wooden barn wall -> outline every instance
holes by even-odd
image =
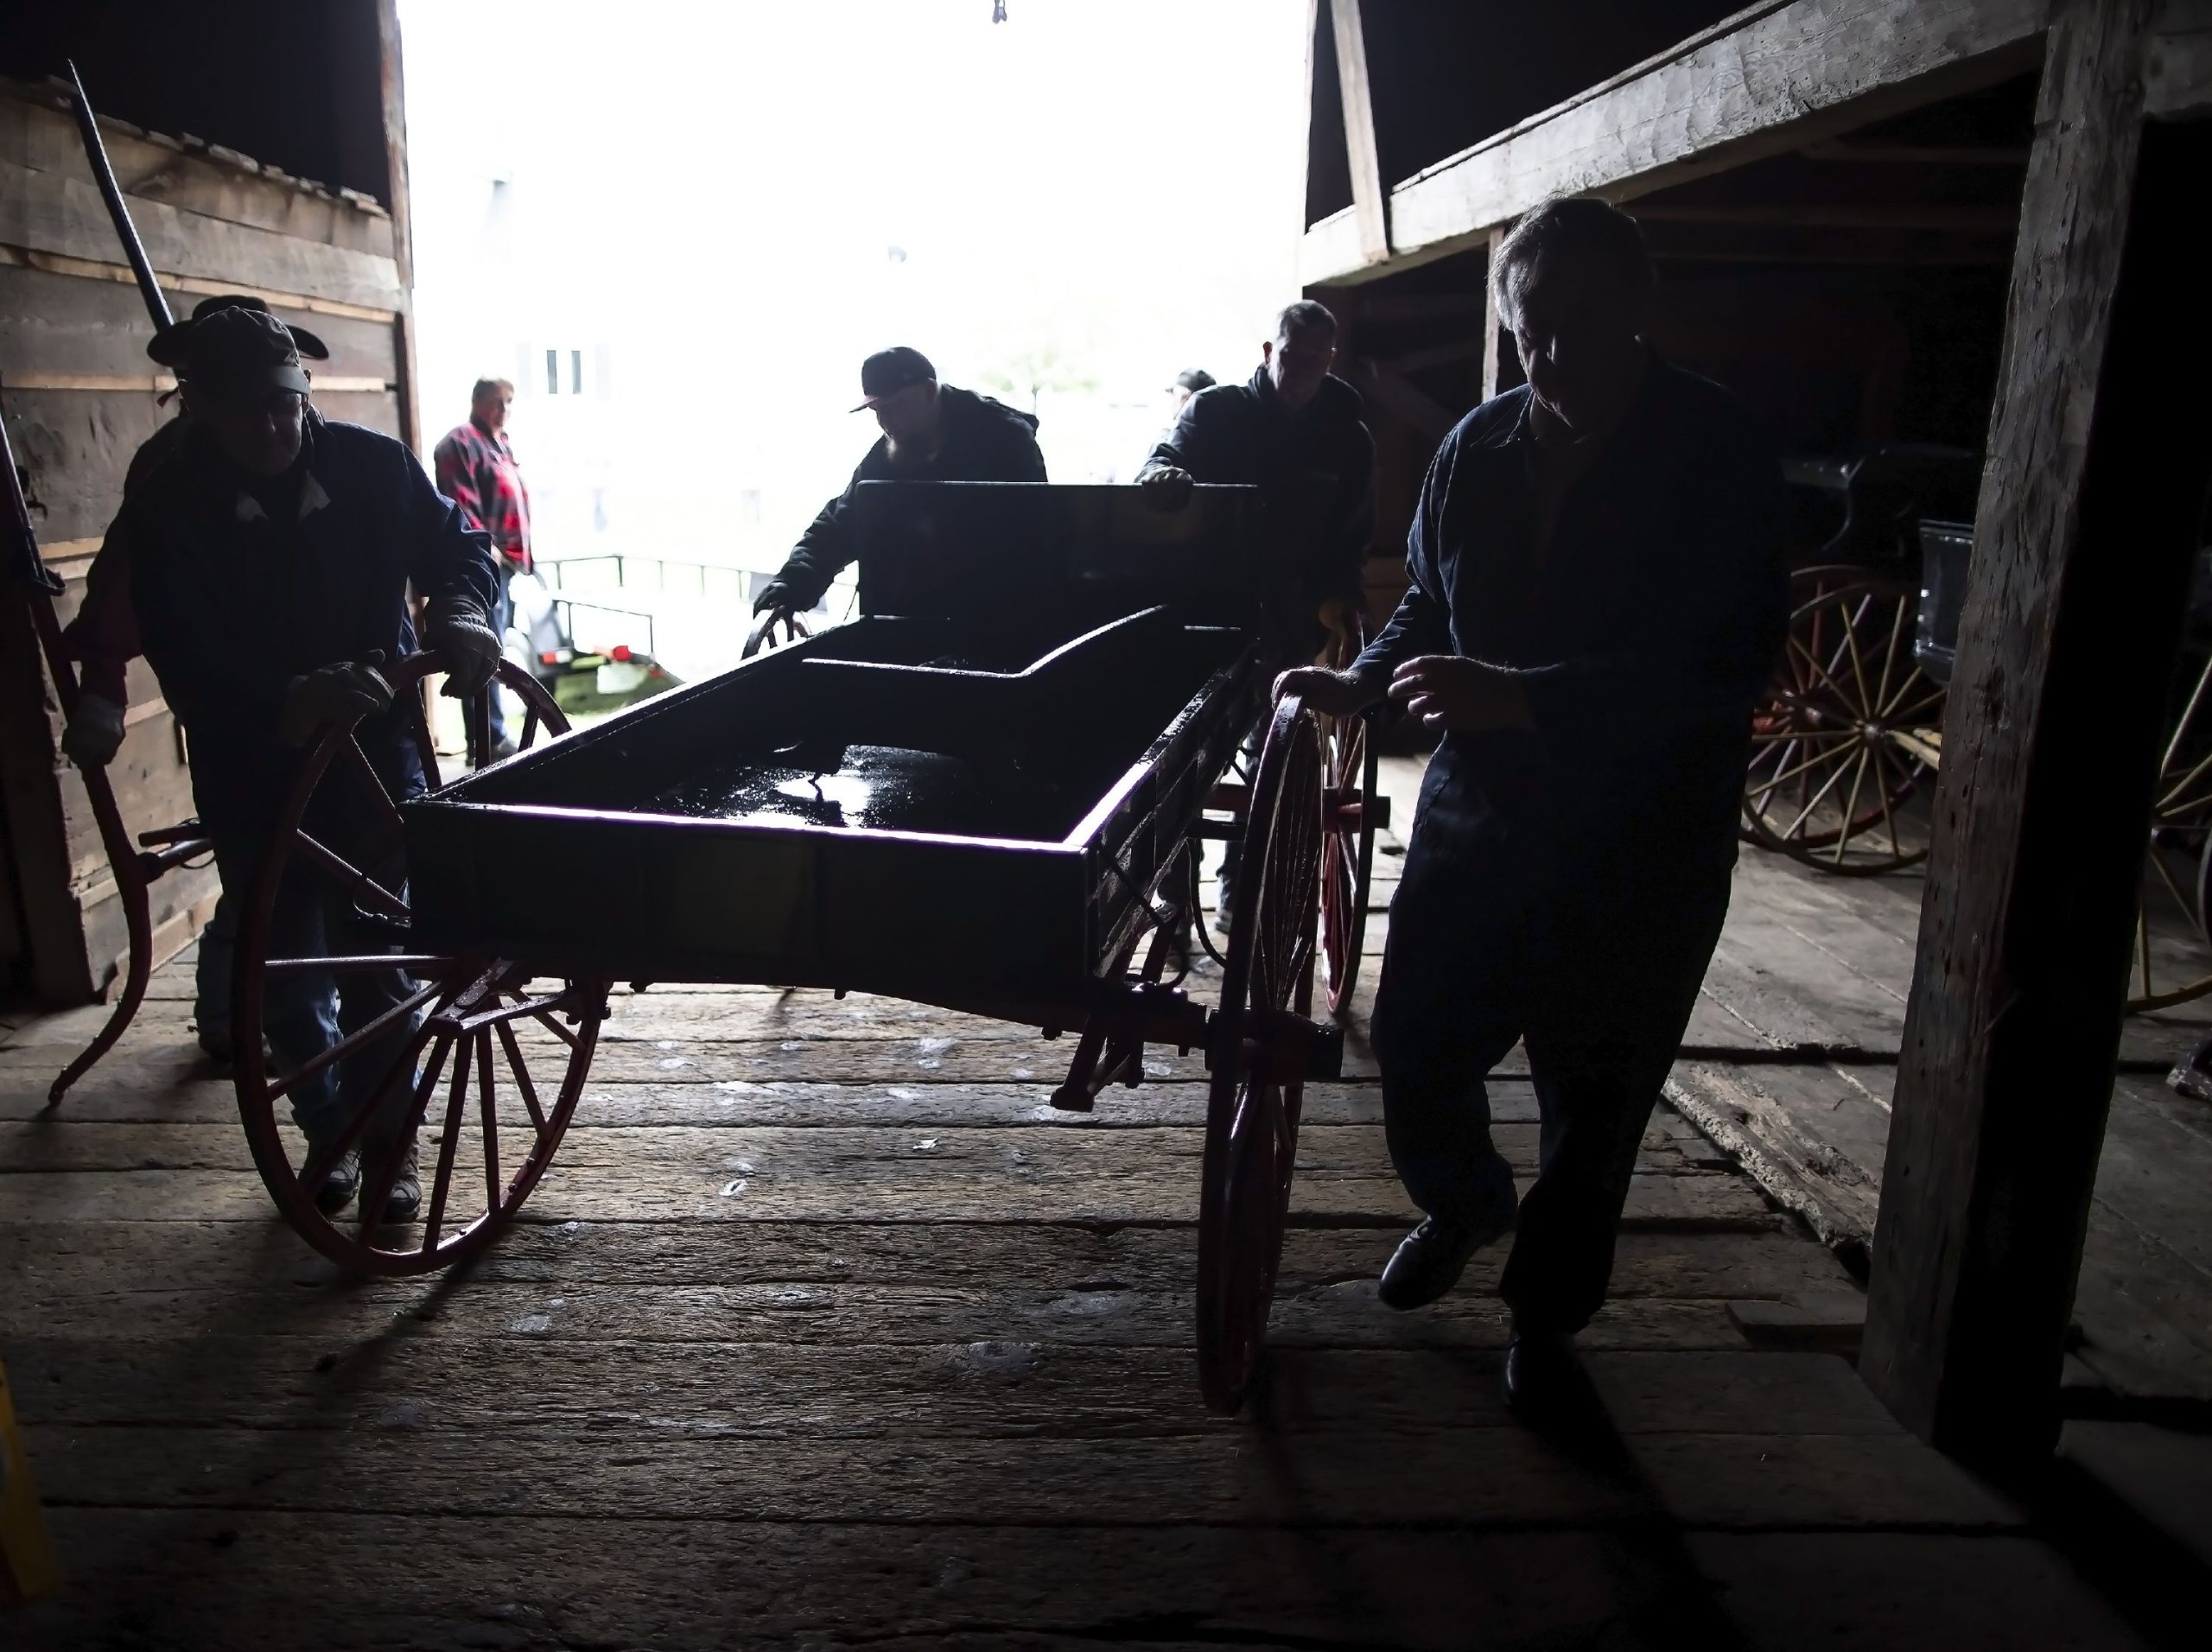
[[[84,573],[118,503],[130,457],[171,413],[157,398],[171,382],[143,353],[149,327],[67,113],[44,86],[0,84],[0,397],[45,558],[67,585],[57,605],[65,624],[81,599]],[[332,360],[317,365],[315,401],[327,416],[401,434],[399,319],[405,307],[391,219],[374,203],[307,187],[222,152],[140,133],[116,123],[104,134],[121,186],[174,311],[181,314],[208,294],[247,290],[314,329],[331,346]],[[124,919],[79,776],[59,755],[60,719],[24,607],[0,603],[0,785],[9,874],[0,902],[0,982],[64,1002],[101,994],[114,978],[124,947]],[[134,832],[170,823],[194,812],[181,733],[143,664],[133,669],[125,744],[110,774],[126,821]],[[213,870],[173,872],[153,887],[157,956],[165,956],[192,937],[213,906]]]

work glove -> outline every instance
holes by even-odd
[[[443,692],[447,697],[464,698],[477,693],[490,681],[501,658],[501,641],[480,607],[464,597],[445,596],[433,599],[429,605],[426,627],[428,645],[446,657],[448,677]]]
[[[773,579],[765,587],[755,603],[753,612],[757,615],[777,610],[795,610],[805,605],[800,604],[791,587],[779,579]]]
[[[333,664],[294,678],[288,686],[279,715],[277,731],[281,743],[291,747],[304,745],[317,731],[332,723],[349,723],[389,708],[393,692],[378,669],[385,663],[383,651],[373,651],[359,662]]]
[[[104,768],[113,760],[124,739],[126,707],[104,696],[88,692],[81,694],[62,735],[62,752],[81,770]]]
[[[1147,504],[1163,511],[1179,510],[1192,497],[1196,480],[1190,472],[1177,467],[1163,464],[1143,472],[1136,478],[1136,483]]]

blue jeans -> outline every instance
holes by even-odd
[[[265,976],[264,1028],[280,1071],[296,1071],[414,994],[419,984],[404,971],[394,969]],[[289,1094],[295,1121],[313,1141],[322,1141],[342,1133],[365,1108],[377,1108],[366,1134],[376,1140],[395,1140],[405,1128],[416,1077],[412,1062],[392,1071],[424,1016],[418,1007],[344,1058],[300,1082]],[[353,896],[296,855],[272,911],[268,933],[270,956],[308,957],[369,954],[390,949],[392,937],[357,911]],[[216,857],[229,905],[233,890],[240,902],[251,899],[265,843],[257,836],[217,836]],[[400,868],[391,864],[364,867],[388,888],[399,888]],[[209,963],[203,943],[200,991],[207,999]],[[329,846],[353,859],[352,846],[322,838]],[[228,1006],[227,982],[220,1000]]]
[[[231,1004],[237,922],[236,905],[226,885],[220,890],[214,911],[201,934],[195,972],[194,1022],[202,1035],[228,1036],[231,1026]]]

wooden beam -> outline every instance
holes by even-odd
[[[1388,258],[1389,252],[1387,200],[1382,181],[1363,35],[1361,0],[1327,0],[1332,17],[1346,146],[1354,199],[1353,213],[1362,263],[1372,264]]]
[[[418,452],[423,451],[411,295],[412,271],[411,206],[405,126],[402,44],[397,0],[377,0],[376,18],[382,135],[388,181],[387,206],[392,223],[396,280],[401,294],[392,327],[400,440]]]
[[[404,294],[394,259],[302,240],[284,234],[179,210],[159,202],[132,197],[127,204],[154,268],[164,275],[246,284],[390,311],[398,308]],[[35,171],[0,159],[0,245],[92,262],[113,257],[114,230],[95,184],[53,173]]]
[[[1421,173],[1390,191],[1389,220],[1393,256],[1382,265],[1344,262],[1340,240],[1309,246],[1300,262],[1306,280],[1316,283],[1365,279],[1476,245],[1491,231],[1556,194],[1597,193],[1620,200],[1822,139],[1893,114],[2032,68],[2050,0],[1797,0],[1792,4],[1756,7],[1662,56]]]
[[[2212,338],[2191,247],[2212,130],[2145,125],[2140,51],[2154,0],[2072,0],[2050,29],[2012,285],[2005,353],[1977,517],[1977,541],[1942,742],[1934,838],[1876,1231],[1864,1376],[1908,1427],[1955,1453],[1997,1468],[2045,1455],[2056,1439],[2062,1353],[2107,1106],[2158,759],[2161,707],[2190,584],[2212,440],[2212,410],[2173,389],[2212,376]]]
[[[1429,442],[1440,442],[1462,416],[1402,377],[1378,364],[1366,363],[1360,375],[1360,388],[1373,402],[1416,430]]]
[[[2017,212],[2009,206],[1899,200],[1883,203],[1825,201],[1662,202],[1655,200],[1637,203],[1633,213],[1641,222],[1720,226],[1770,226],[1795,228],[1869,231],[1949,232],[1989,236],[2010,234],[2018,222]]]
[[[1525,376],[1521,370],[1516,343],[1505,327],[1496,295],[1496,285],[1491,277],[1505,232],[1501,227],[1490,232],[1484,284],[1484,314],[1482,324],[1483,365],[1479,392],[1482,401],[1489,400],[1522,382]]]

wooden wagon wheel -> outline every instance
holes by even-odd
[[[400,815],[347,721],[324,728],[307,752],[240,917],[233,1001],[236,1097],[254,1160],[282,1215],[310,1245],[353,1273],[406,1274],[442,1268],[482,1247],[511,1221],[546,1169],[574,1112],[606,1012],[608,981],[537,982],[522,963],[493,957],[422,954],[407,949],[408,899]],[[366,1165],[353,1221],[323,1214],[315,1199],[340,1155],[358,1144],[380,1097],[404,1087],[408,1130],[422,1123],[443,1077],[443,1112],[433,1118],[435,1163],[423,1170],[426,1197],[420,1227],[381,1223],[397,1165]],[[270,987],[286,977],[327,975],[343,995],[348,981],[390,980],[396,970],[403,981],[391,1006],[297,1070],[273,1075],[263,1053]],[[302,1079],[376,1045],[406,1028],[370,1099],[355,1108],[342,1134],[297,1165],[277,1109]],[[311,889],[318,879],[349,893],[365,924],[389,932],[391,948],[337,958],[270,956],[271,923],[281,888]],[[568,728],[562,710],[529,674],[503,662],[499,679],[526,707],[520,749]],[[433,787],[438,778],[416,684],[441,664],[423,652],[386,671],[399,702],[414,707],[423,761]],[[330,804],[358,811],[359,843],[350,860],[304,829],[311,800],[333,787],[318,816],[331,819]]]
[[[2212,660],[2201,666],[2183,709],[2165,740],[2154,802],[2125,1007],[2132,1013],[2171,1007],[2212,993],[2212,968],[2201,947],[2212,944],[2212,917],[2205,904],[2212,891]]]
[[[1929,852],[1925,829],[1903,815],[1902,806],[1929,770],[1926,754],[1940,734],[1945,690],[1924,673],[1913,655],[1918,589],[1912,582],[1873,569],[1817,566],[1792,574],[1789,632],[1773,689],[1755,710],[1751,752],[1744,799],[1742,836],[1830,874],[1871,876],[1916,863]]]
[[[741,660],[748,660],[761,651],[802,640],[811,634],[809,627],[794,611],[781,608],[770,610],[750,632],[741,651]],[[779,623],[783,632],[781,638],[777,634]]]
[[[1344,1013],[1356,987],[1367,930],[1376,836],[1379,747],[1371,736],[1370,718],[1364,715],[1319,717],[1326,816],[1320,874],[1320,924],[1328,1006],[1332,1015]],[[1332,635],[1325,662],[1332,670],[1346,670],[1366,645],[1364,617],[1356,617],[1351,630]]]
[[[1200,1207],[1197,1323],[1201,1388],[1210,1407],[1232,1413],[1242,1406],[1257,1369],[1287,1217],[1302,1092],[1302,1073],[1269,1061],[1287,1014],[1304,1017],[1311,1005],[1324,823],[1321,804],[1322,758],[1316,721],[1292,696],[1274,710],[1254,779],[1245,824],[1243,876],[1249,896],[1235,909],[1219,1002],[1210,1032],[1210,1090]]]

